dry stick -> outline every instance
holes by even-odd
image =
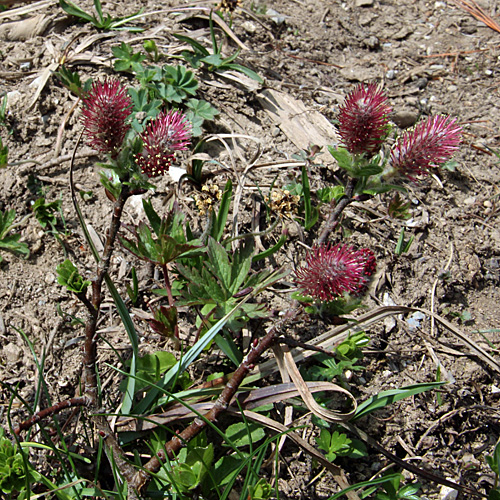
[[[160,451],[145,464],[143,470],[138,471],[130,486],[140,491],[148,481],[151,473],[157,472],[167,457],[173,459],[178,451],[188,442],[201,432],[208,424],[208,422],[215,422],[222,413],[226,411],[232,398],[235,394],[242,382],[249,372],[261,358],[262,354],[271,348],[284,325],[297,317],[300,311],[297,309],[290,309],[278,323],[274,325],[255,347],[253,347],[242,362],[224,388],[211,410],[206,413],[203,418],[196,417],[190,425],[180,433],[169,441]]]
[[[344,197],[338,202],[333,211],[330,215],[318,239],[318,245],[324,244],[334,229],[335,229],[339,222],[340,217],[343,211],[348,205],[354,201],[353,197],[356,180],[350,177],[349,178],[346,185]]]

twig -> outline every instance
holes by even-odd
[[[27,420],[19,424],[14,430],[14,434],[19,435],[21,431],[26,430],[30,428],[39,422],[43,419],[56,414],[64,410],[64,409],[77,407],[86,406],[88,402],[86,398],[82,396],[83,397],[76,397],[65,400],[43,410],[40,410]]]
[[[345,208],[354,200],[353,196],[356,183],[356,180],[350,177],[349,178],[346,185],[344,197],[340,199],[335,208],[331,214],[324,227],[318,239],[318,245],[324,244],[327,239],[338,224],[340,219],[340,216]]]

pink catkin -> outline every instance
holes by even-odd
[[[102,153],[108,153],[115,157],[123,143],[126,134],[130,127],[127,120],[131,112],[132,102],[125,89],[117,79],[109,79],[102,82],[94,82],[90,90],[83,98],[83,118],[84,132],[90,145]]]
[[[387,134],[388,122],[388,116],[392,108],[387,104],[387,100],[381,89],[376,84],[359,84],[346,98],[340,109],[338,118],[339,122],[339,133],[341,137],[343,146],[352,154],[364,154],[372,155],[378,152]]]
[[[175,158],[175,151],[182,150],[186,150],[189,145],[192,134],[191,126],[185,115],[177,111],[171,111],[167,112],[162,112],[149,124],[144,132],[140,136],[143,143],[143,152],[136,156],[136,161],[142,172],[149,177],[152,177],[165,174],[169,170],[170,166]]]
[[[371,276],[376,268],[376,260],[373,252],[368,249],[356,250],[349,246],[340,244],[332,245],[328,244],[314,247],[307,256],[305,266],[298,268],[295,273],[295,282],[301,291],[317,300],[326,301],[332,301],[347,293],[357,296],[361,295],[366,291]]]
[[[461,140],[462,128],[457,124],[456,119],[438,115],[430,117],[416,125],[414,129],[403,134],[391,151],[390,160],[392,166],[400,175],[404,175],[411,180],[415,180],[415,176],[428,174],[431,168],[443,163],[449,159],[458,148]]]

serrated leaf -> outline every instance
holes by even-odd
[[[250,270],[252,262],[252,257],[254,245],[253,240],[249,240],[245,245],[235,252],[231,270],[230,285],[228,289],[233,296],[240,288],[244,282]]]
[[[217,216],[215,220],[212,228],[211,235],[216,241],[220,241],[222,237],[227,219],[230,204],[232,195],[232,181],[229,179],[226,183],[220,202],[219,209]]]
[[[231,266],[229,262],[229,258],[227,253],[223,246],[214,239],[209,236],[208,243],[208,254],[210,261],[210,266],[207,262],[207,266],[212,272],[216,276],[221,280],[221,283],[228,292],[230,291],[231,283]]]

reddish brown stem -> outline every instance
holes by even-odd
[[[14,434],[19,435],[21,431],[26,430],[30,428],[39,422],[43,419],[56,414],[66,409],[76,407],[86,406],[88,402],[87,398],[83,397],[76,397],[66,400],[62,401],[52,406],[35,413],[32,417],[25,421],[21,423],[14,429]]]
[[[206,413],[203,418],[196,417],[189,426],[176,436],[166,443],[163,449],[161,450],[145,464],[143,470],[138,471],[135,477],[130,485],[138,491],[142,489],[149,479],[149,474],[158,471],[168,455],[169,459],[173,459],[176,453],[207,426],[209,422],[215,422],[222,413],[226,410],[244,379],[259,360],[264,352],[271,348],[284,325],[297,317],[299,313],[299,309],[291,309],[285,315],[277,324],[272,327],[256,346],[252,348],[236,370],[231,378],[227,383],[211,410]]]
[[[92,282],[92,292],[91,299],[92,309],[89,307],[88,315],[85,327],[85,337],[83,363],[84,369],[84,394],[89,400],[89,406],[97,410],[98,404],[98,389],[96,369],[97,343],[97,324],[102,298],[102,286],[105,276],[109,269],[111,259],[125,203],[129,196],[128,186],[123,185],[120,195],[114,204],[112,219],[107,234],[102,257],[98,264],[97,276]]]
[[[346,185],[344,197],[339,200],[339,201],[330,215],[318,239],[318,245],[324,244],[329,236],[337,226],[340,220],[340,217],[343,211],[353,200],[354,191],[356,184],[356,179],[349,177]]]

